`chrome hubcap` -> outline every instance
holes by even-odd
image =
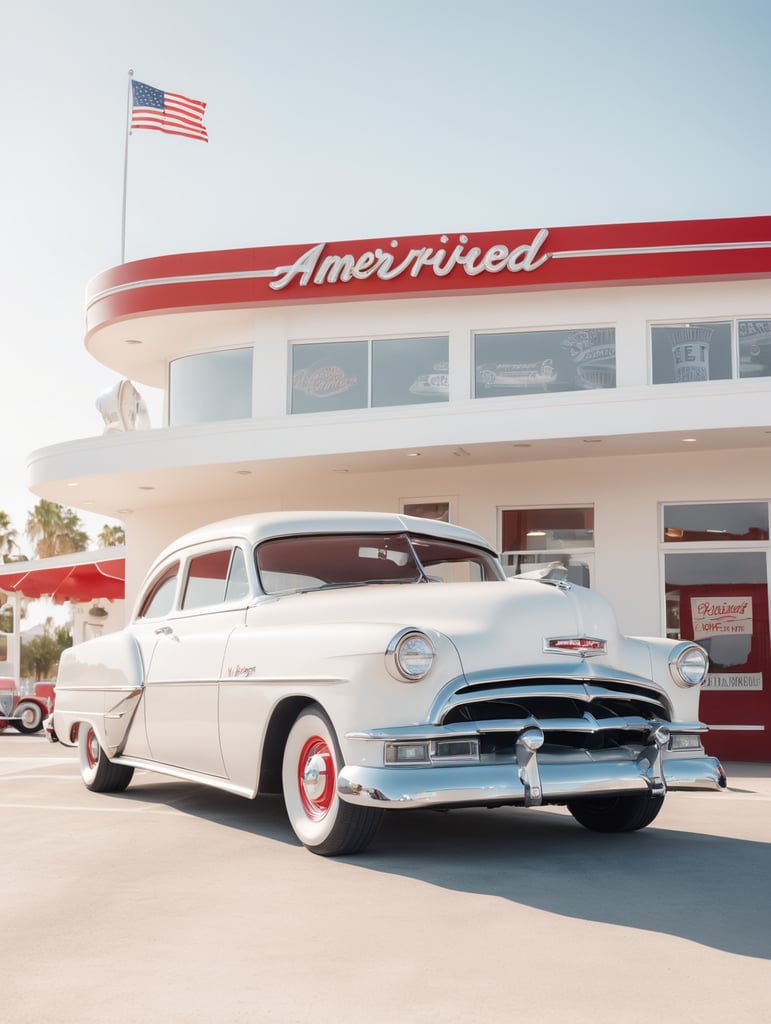
[[[316,802],[324,792],[327,784],[327,767],[325,759],[321,754],[317,753],[309,757],[305,765],[302,776],[303,787],[307,798],[312,802]]]

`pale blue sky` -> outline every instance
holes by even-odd
[[[0,503],[20,532],[37,499],[25,489],[25,458],[31,449],[102,432],[94,398],[119,378],[84,353],[83,298],[87,280],[119,262],[128,69],[141,81],[207,101],[208,145],[152,132],[135,133],[129,141],[127,260],[172,252],[379,236],[769,214],[771,5],[765,0],[439,0],[133,0],[33,0],[4,10],[0,93],[3,97],[2,228],[0,291],[3,347]],[[94,533],[104,520],[83,518]]]

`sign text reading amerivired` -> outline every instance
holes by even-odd
[[[496,274],[506,271],[513,273],[535,271],[549,259],[549,254],[541,252],[549,232],[542,228],[530,242],[511,249],[503,244],[494,244],[484,251],[475,245],[467,248],[468,236],[460,235],[458,244],[451,248],[447,247],[448,236],[440,236],[440,247],[425,246],[411,249],[404,255],[396,251],[399,243],[392,242],[393,251],[377,248],[358,254],[324,255],[325,243],[320,243],[303,253],[292,265],[278,268],[277,279],[269,283],[270,289],[279,290],[296,281],[301,286],[330,284],[375,278],[388,282],[404,274],[416,278],[424,271],[438,277],[446,277],[457,267],[471,277],[486,273]]]

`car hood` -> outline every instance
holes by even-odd
[[[359,624],[382,625],[393,631],[407,627],[436,631],[447,636],[457,648],[465,674],[489,671],[497,667],[553,664],[555,674],[575,675],[575,665],[583,664],[582,674],[592,677],[597,669],[623,664],[625,672],[649,678],[652,668],[646,643],[620,635],[612,606],[599,593],[577,586],[557,586],[536,581],[515,578],[507,581],[480,583],[445,583],[362,586],[288,595],[260,604],[259,617],[265,626],[294,625],[335,626]],[[590,657],[543,651],[546,638],[588,637],[606,641],[605,653]]]

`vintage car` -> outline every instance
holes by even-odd
[[[17,686],[16,680],[10,677],[1,677],[0,682],[0,732],[9,726],[24,734],[30,734],[38,732],[42,729],[45,718],[50,714],[54,703],[54,684],[50,682],[37,682],[30,693],[22,693]]]
[[[721,789],[726,778],[718,761],[705,755],[698,713],[699,689],[708,669],[705,652],[692,642],[622,637],[609,604],[596,592],[559,580],[506,577],[496,552],[480,535],[448,523],[387,513],[300,512],[261,514],[224,521],[192,532],[167,548],[152,566],[127,629],[75,646],[62,653],[53,714],[46,725],[50,739],[78,746],[81,777],[91,791],[123,791],[137,766],[249,797],[282,792],[291,827],[305,847],[323,856],[359,852],[370,842],[386,809],[563,805],[588,829],[606,832],[633,831],[654,821],[668,789]]]

